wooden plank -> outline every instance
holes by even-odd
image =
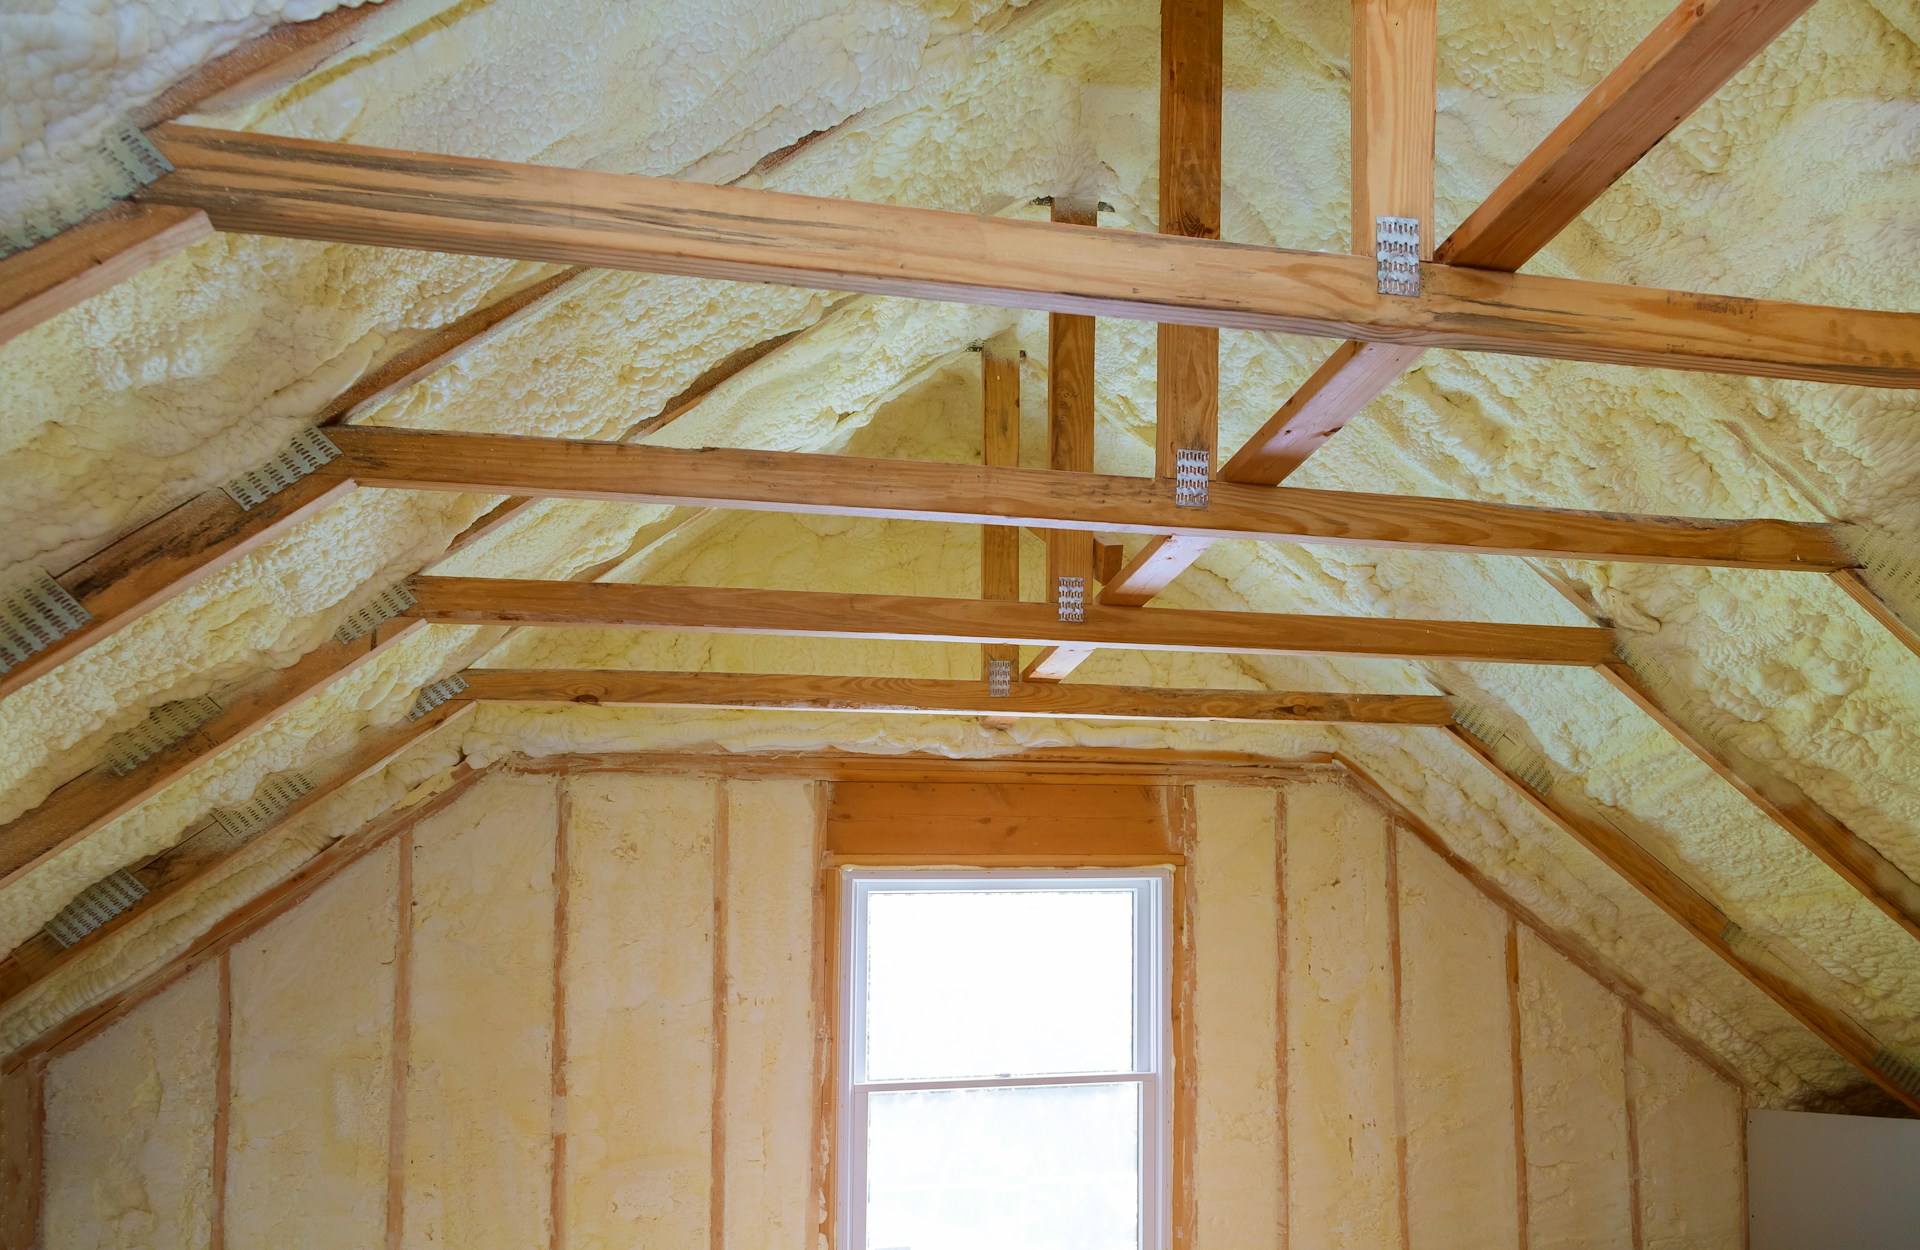
[[[1436,254],[1441,263],[1489,269],[1518,269],[1569,224],[1644,155],[1809,8],[1812,0],[1687,0],[1676,8],[1602,81],[1449,237]]]
[[[140,193],[143,201],[204,208],[222,230],[1035,309],[1617,363],[1895,387],[1920,387],[1920,314],[1830,308],[1428,265],[1419,298],[1380,295],[1371,259],[816,197],[184,127],[170,124],[155,131],[155,140],[177,169]]]
[[[285,669],[227,699],[215,720],[119,777],[103,765],[54,790],[42,803],[0,828],[0,889],[13,883],[33,869],[196,770],[221,757],[266,724],[395,645],[419,629],[418,622],[394,621],[349,645],[330,640]]]
[[[1205,239],[1220,238],[1222,186],[1221,177],[1223,0],[1162,0],[1159,159],[1160,230],[1163,234]],[[1217,464],[1218,370],[1218,331],[1215,327],[1164,323],[1157,328],[1156,383],[1156,476],[1174,478],[1176,454],[1181,449],[1205,451],[1210,469]]]
[[[222,491],[207,491],[130,534],[56,578],[93,618],[78,630],[0,674],[0,697],[10,694],[172,599],[187,587],[262,547],[346,496],[355,486],[338,467],[331,465],[245,511]]]
[[[1433,203],[1437,57],[1437,0],[1352,0],[1351,88],[1350,89],[1352,252],[1373,257],[1377,216],[1412,218],[1421,223],[1421,255],[1433,257]]]
[[[982,352],[982,463],[987,466],[1018,467],[1020,447],[1020,384],[1018,351],[1006,343],[990,342]],[[980,597],[985,600],[1015,601],[1020,598],[1020,535],[1017,527],[1002,525],[981,526]],[[1004,644],[984,644],[982,679],[989,677],[988,664],[998,659],[1018,668],[1018,648]]]
[[[0,259],[0,345],[126,280],[215,232],[205,213],[195,208],[116,203],[40,244]]]
[[[1451,724],[1451,702],[1438,696],[1342,694],[1016,683],[1008,695],[994,697],[985,681],[764,674],[471,668],[464,673],[469,687],[459,698],[474,701],[561,703],[606,706],[643,706],[929,714],[949,713],[1017,717],[1391,724],[1439,726]]]
[[[957,781],[953,782],[838,782],[830,785],[825,821],[826,849],[840,861],[877,856],[911,856],[924,863],[970,863],[986,857],[1042,857],[1063,862],[1079,856],[1164,858],[1172,852],[1162,786],[1106,783],[1036,784]]]
[[[1815,802],[1790,781],[1747,758],[1717,748],[1697,735],[1673,713],[1656,691],[1627,662],[1617,660],[1598,669],[1599,674],[1777,825],[1787,832],[1911,936],[1920,940],[1920,886],[1870,843]]]
[[[44,1145],[43,1106],[43,1070],[41,1064],[29,1062],[12,1065],[0,1072],[0,1161],[0,1250],[35,1250],[39,1233],[38,1197],[43,1185],[42,1169]]]
[[[362,486],[489,493],[1057,529],[1084,528],[1113,533],[1167,533],[1193,539],[1231,538],[1396,547],[1472,553],[1830,572],[1854,560],[1830,525],[1769,519],[1736,521],[1636,516],[1458,500],[1215,483],[1206,508],[1181,508],[1155,480],[1108,475],[724,448],[689,449],[478,434],[353,427],[337,431],[346,469]]]
[[[410,583],[418,601],[407,615],[435,623],[619,628],[902,640],[1055,644],[1082,640],[1133,649],[1231,653],[1340,655],[1594,666],[1612,658],[1612,632],[1595,628],[1188,610],[1087,608],[1084,623],[1062,623],[1053,605],[869,594],[423,576]]]
[[[348,785],[383,768],[399,754],[469,709],[463,704],[446,704],[417,720],[405,720],[365,732],[308,792],[282,810],[271,828],[237,843],[223,837],[198,838],[192,835],[132,871],[151,891],[137,903],[70,947],[62,948],[42,931],[15,949],[0,965],[0,1005],[13,1002],[39,982],[76,963],[101,944],[172,899],[218,872],[233,857],[279,830]]]
[[[1515,271],[1631,167],[1636,160],[1774,38],[1812,0],[1686,0],[1595,88],[1436,252],[1443,264]],[[1354,175],[1354,250],[1370,251],[1372,222],[1363,212],[1431,218],[1432,117],[1415,118],[1423,100],[1432,109],[1432,68],[1425,56],[1410,52],[1415,37],[1426,39],[1421,0],[1360,0],[1355,4]],[[1339,347],[1221,469],[1223,480],[1278,485],[1419,358],[1425,348],[1407,343],[1348,341]],[[1209,544],[1156,539],[1104,590],[1101,601],[1117,605],[1147,603],[1198,557]],[[1390,63],[1397,52],[1407,75],[1426,74],[1426,93],[1397,91],[1411,80],[1372,72]],[[1085,657],[1066,653],[1044,659],[1036,675],[1058,681]],[[1405,136],[1397,166],[1374,134],[1392,132]],[[1417,137],[1424,129],[1427,162],[1423,197]]]
[[[1090,473],[1094,465],[1096,325],[1092,316],[1055,312],[1048,317],[1048,468]],[[1053,530],[1047,534],[1048,565],[1045,585],[1048,602],[1057,602],[1060,577],[1082,577],[1084,591],[1090,593],[1094,570],[1091,533],[1077,530]],[[1097,227],[1097,201],[1056,195],[1050,207],[1050,219],[1057,224]]]
[[[1882,1044],[1845,1012],[1822,1003],[1768,962],[1753,957],[1750,942],[1723,911],[1624,833],[1528,786],[1500,763],[1491,749],[1462,727],[1449,731],[1474,758],[1480,760],[1534,809],[1581,844],[1808,1029],[1903,1105],[1920,1112],[1920,1091],[1904,1087]]]

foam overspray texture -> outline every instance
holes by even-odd
[[[212,122],[300,135],[988,211],[1064,190],[1099,194],[1109,228],[1150,228],[1157,217],[1155,6],[1125,2],[666,5],[495,2],[430,12],[273,98]],[[422,335],[551,271],[509,262],[219,236],[9,344],[0,362],[0,570],[65,567],[139,522],[270,457],[327,397]],[[1911,394],[1432,352],[1292,480],[1300,485],[1713,516],[1844,517],[1879,535],[1920,525],[1920,449]],[[1044,317],[859,299],[831,313],[813,292],[596,273],[512,332],[367,415],[372,422],[610,438],[651,414],[729,352],[794,329],[814,328],[711,396],[661,440],[964,458],[965,345],[1011,327],[1025,349],[1026,464],[1040,464]],[[1540,273],[1859,306],[1905,308],[1920,242],[1900,207],[1918,198],[1919,16],[1906,0],[1826,0],[1654,151],[1529,267]],[[1830,1054],[1442,740],[1397,731],[1021,724],[1002,731],[956,721],[486,709],[464,737],[477,757],[620,743],[848,743],[875,750],[1005,751],[1020,743],[1338,744],[1369,760],[1491,876],[1642,979],[1650,995],[1759,1084],[1789,1099],[1851,1080]],[[1820,576],[1582,563],[1562,568],[1690,692],[1688,711],[1714,739],[1780,772],[1911,872],[1920,862],[1920,663]],[[365,491],[9,699],[0,731],[0,813],[25,811],[159,703],[215,692],[310,649],[368,594],[431,561],[492,499]],[[1901,938],[1787,838],[1726,794],[1654,725],[1580,674],[1480,668],[1476,688],[1528,720],[1542,752],[1778,952],[1849,987],[1845,1004],[1894,1040],[1912,1041],[1917,972]],[[1346,12],[1248,3],[1227,11],[1227,238],[1346,250]],[[1666,10],[1657,0],[1601,5],[1449,6],[1442,15],[1437,224],[1444,234]],[[1168,598],[1173,604],[1577,623],[1580,617],[1518,561],[1243,543],[1218,543]],[[340,750],[358,725],[393,718],[461,643],[429,642],[268,731],[258,752],[224,759],[40,870],[0,897],[0,928],[16,941],[89,881],[165,846],[211,808],[243,797],[263,776]],[[6,101],[0,159],[51,170],[104,112],[123,110],[270,15],[225,24],[185,1],[147,6],[115,28],[32,17],[17,25],[46,82]],[[877,590],[970,594],[970,530],[710,516],[620,570],[619,577],[801,586],[837,578]],[[971,677],[974,649],[737,639],[523,635],[503,657]],[[658,510],[554,503],[465,558],[462,572],[559,576],[622,555]],[[1427,690],[1425,674],[1404,664],[1101,655],[1083,671],[1100,680]],[[1154,410],[1151,327],[1103,320],[1097,377],[1102,471],[1146,472]],[[1222,334],[1222,446],[1242,440],[1323,357],[1325,344],[1260,334]],[[763,155],[827,131],[757,174]]]

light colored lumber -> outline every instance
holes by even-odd
[[[351,427],[336,431],[345,469],[363,486],[554,497],[1056,529],[1343,544],[1475,553],[1829,572],[1854,562],[1831,525],[1770,519],[1731,521],[1547,509],[1472,501],[1214,483],[1206,509],[1179,507],[1153,478],[724,448],[691,449],[499,435]]]
[[[1491,749],[1463,727],[1450,730],[1457,741],[1543,816],[1566,832],[1829,1046],[1905,1106],[1920,1112],[1920,1090],[1903,1087],[1897,1074],[1901,1066],[1866,1029],[1842,1011],[1821,1002],[1790,979],[1771,959],[1757,956],[1755,946],[1717,905],[1684,881],[1646,849],[1614,827],[1575,810],[1554,797],[1534,790],[1501,764]]]
[[[1017,467],[1019,459],[1020,417],[1019,361],[1016,351],[1004,343],[988,343],[982,353],[982,463],[988,466]],[[985,600],[1013,601],[1020,598],[1020,536],[1018,527],[1003,525],[981,526],[980,597]],[[987,664],[999,659],[1018,666],[1018,649],[1004,644],[985,644],[983,650],[982,679],[988,676]]]
[[[1221,179],[1223,0],[1161,0],[1161,57],[1159,159],[1160,230],[1163,234],[1205,239],[1220,238],[1222,186]],[[1210,469],[1217,464],[1218,371],[1218,331],[1216,327],[1161,323],[1156,334],[1156,476],[1174,478],[1177,449],[1197,449],[1206,452]]]
[[[400,621],[387,624],[348,645],[330,640],[286,668],[226,699],[216,718],[181,741],[151,757],[122,777],[102,765],[60,786],[36,807],[0,827],[0,889],[20,879],[23,875],[201,767],[223,756],[267,723],[346,676],[416,631],[418,622]]]
[[[1372,257],[1377,216],[1410,218],[1421,222],[1421,255],[1433,256],[1433,201],[1437,55],[1437,0],[1352,0],[1350,120],[1352,252]]]
[[[914,859],[921,863],[978,863],[1012,858],[1063,864],[1130,858],[1137,863],[1168,863],[1173,856],[1163,786],[1082,781],[1063,784],[1004,783],[987,780],[931,782],[835,782],[829,787],[823,817],[825,847],[837,863]]]
[[[177,169],[140,193],[144,201],[203,208],[222,230],[1055,311],[1574,359],[1894,387],[1920,387],[1920,314],[1831,308],[1428,265],[1417,299],[1379,295],[1372,259],[772,192],[166,125],[153,136]]]
[[[0,965],[0,1004],[12,1002],[37,983],[80,960],[105,941],[187,889],[209,878],[240,852],[280,829],[351,783],[378,771],[407,749],[470,709],[463,704],[446,703],[417,720],[404,720],[362,733],[344,756],[334,761],[312,789],[289,804],[275,819],[272,827],[237,844],[221,837],[203,840],[191,836],[132,871],[151,891],[138,902],[70,947],[62,948],[43,931],[14,950]]]
[[[1812,0],[1686,0],[1617,66],[1436,251],[1447,265],[1515,271],[1778,34]],[[1354,251],[1371,251],[1372,215],[1413,215],[1431,221],[1432,67],[1409,50],[1430,19],[1413,0],[1357,0],[1354,9]],[[1220,471],[1223,480],[1278,485],[1421,356],[1425,347],[1404,342],[1347,341],[1331,355]],[[1104,588],[1101,601],[1118,605],[1147,603],[1205,551],[1207,544],[1156,539]],[[1403,89],[1411,80],[1378,74],[1397,51],[1408,74],[1426,74],[1428,116],[1416,119],[1423,96]],[[1041,657],[1029,674],[1058,681],[1084,659],[1084,652]],[[1425,199],[1416,163],[1421,149],[1404,143],[1392,154],[1375,135],[1416,135],[1425,126]]]
[[[1048,317],[1048,468],[1089,473],[1094,467],[1096,326],[1091,316],[1056,312]],[[1046,534],[1048,558],[1045,588],[1048,601],[1057,601],[1060,577],[1082,577],[1084,593],[1091,594],[1094,565],[1091,532],[1056,528]],[[1096,202],[1055,196],[1050,208],[1050,219],[1056,223],[1093,227],[1098,224]]]
[[[0,345],[135,275],[214,232],[207,215],[195,208],[116,203],[46,241],[0,259]]]
[[[1581,627],[1266,614],[1244,612],[1088,607],[1084,624],[1062,623],[1053,605],[834,592],[562,582],[485,578],[421,577],[410,583],[418,601],[408,615],[434,623],[593,627],[904,640],[1057,644],[1080,640],[1134,649],[1232,653],[1341,655],[1592,666],[1611,658],[1611,632]]]
[[[471,668],[463,700],[581,704],[596,706],[641,706],[927,714],[957,713],[1014,717],[1380,724],[1439,726],[1451,724],[1451,703],[1438,696],[1353,694],[1016,683],[1008,696],[992,696],[985,681],[767,674],[585,670],[520,670]]]

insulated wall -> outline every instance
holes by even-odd
[[[81,1044],[31,1068],[44,1115],[43,1250],[331,1247],[816,1248],[832,1166],[824,1153],[828,907],[821,864],[834,782],[643,769],[631,771],[491,775],[329,881],[309,899]],[[1741,1095],[1637,1006],[1631,1007],[1333,771],[1297,781],[1152,785],[1177,873],[1176,1226],[1186,1247],[1734,1249],[1742,1245]]]

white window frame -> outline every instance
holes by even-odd
[[[1171,1245],[1172,1040],[1171,1013],[1171,869],[1151,867],[1111,869],[937,869],[841,868],[838,948],[839,1036],[836,1048],[838,1103],[836,1150],[838,1157],[837,1250],[866,1250],[867,1106],[870,1092],[1135,1083],[1140,1086],[1140,1182],[1141,1250],[1167,1250]],[[865,933],[869,893],[950,889],[958,881],[997,891],[1126,886],[1136,891],[1135,959],[1135,1033],[1138,1051],[1133,1072],[948,1080],[867,1082],[864,1077],[866,946],[855,938]]]

